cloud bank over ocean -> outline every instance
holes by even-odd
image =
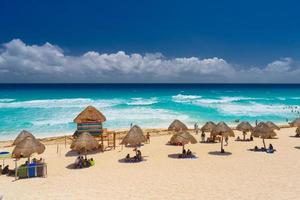
[[[104,82],[108,83],[113,82],[146,82],[167,82],[178,83],[182,82],[191,83],[250,83],[299,83],[300,67],[290,58],[283,58],[272,62],[265,66],[255,67],[242,67],[228,62],[224,59],[215,57],[202,59],[197,57],[166,58],[160,53],[142,55],[137,53],[128,55],[123,51],[109,54],[90,51],[78,56],[74,56],[68,55],[58,46],[47,43],[43,45],[28,45],[19,39],[15,39],[5,44],[0,48],[0,82],[4,83],[19,82],[33,83],[38,82],[50,83],[61,82],[69,83],[76,82],[99,83]]]

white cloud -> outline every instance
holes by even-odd
[[[35,45],[27,45],[19,39],[15,39],[3,45],[0,51],[0,82],[278,82],[288,82],[292,81],[291,76],[297,78],[300,74],[299,67],[292,69],[291,65],[293,62],[291,58],[286,58],[270,63],[264,68],[253,68],[237,69],[225,60],[217,57],[211,58],[201,59],[197,57],[177,58],[167,59],[161,53],[151,54],[131,54],[129,55],[122,51],[116,53],[108,54],[91,51],[79,56],[71,56],[67,55],[57,46],[47,43],[41,46]]]
[[[266,71],[275,72],[286,72],[290,70],[291,69],[291,65],[293,61],[291,58],[283,58],[285,59],[278,60],[271,63],[267,65],[266,69],[265,69]]]

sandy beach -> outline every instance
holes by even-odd
[[[294,135],[295,128],[285,128],[277,131],[279,139],[266,140],[267,144],[272,143],[277,150],[273,155],[260,152],[253,152],[246,150],[257,145],[262,147],[262,140],[256,137],[253,142],[237,142],[231,137],[228,145],[224,149],[232,154],[226,156],[214,155],[214,151],[220,151],[220,144],[203,144],[199,143],[187,146],[197,155],[198,159],[178,159],[168,158],[169,154],[181,152],[181,147],[166,145],[171,135],[152,136],[150,144],[145,144],[141,149],[146,161],[139,163],[122,163],[118,161],[128,153],[132,153],[132,149],[119,146],[114,150],[104,152],[91,155],[96,161],[96,166],[84,169],[70,169],[66,167],[75,161],[76,156],[65,156],[70,151],[69,144],[66,148],[61,140],[57,154],[57,145],[55,141],[46,142],[46,151],[37,157],[43,157],[48,164],[48,176],[44,178],[33,178],[14,181],[14,177],[0,176],[0,194],[6,199],[113,199],[229,199],[299,199],[300,190],[297,186],[300,182],[298,177],[300,164],[298,157],[300,150],[294,147],[300,146],[300,140],[289,136]],[[14,161],[6,161],[10,166],[14,166]],[[13,147],[0,148],[11,151]],[[201,135],[195,135],[199,141]],[[2,147],[10,142],[2,143]],[[236,131],[236,136],[242,134]],[[26,162],[24,158],[19,162]]]

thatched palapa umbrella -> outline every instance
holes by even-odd
[[[16,145],[12,153],[12,156],[16,158],[26,157],[30,160],[30,156],[35,153],[42,154],[45,150],[45,145],[36,139],[31,137],[26,137],[26,138]]]
[[[144,136],[143,131],[139,126],[135,125],[129,130],[129,131],[125,137],[123,139],[120,144],[126,145],[130,145],[132,147],[137,147],[141,145],[143,143],[147,141],[146,137]]]
[[[169,125],[168,130],[169,131],[173,131],[177,132],[180,131],[184,131],[188,130],[187,126],[182,122],[180,120],[176,119]]]
[[[268,139],[274,136],[274,133],[276,136],[276,134],[266,123],[262,122],[261,122],[253,129],[252,134],[254,137],[258,137],[262,138],[263,144],[265,149],[266,149],[265,140],[266,139]]]
[[[273,130],[280,130],[280,126],[279,128],[277,125],[270,121],[267,121],[265,124],[270,128]]]
[[[193,144],[197,143],[197,141],[194,136],[189,133],[190,132],[184,131],[180,131],[180,132],[175,134],[171,137],[170,142],[173,144],[182,144],[184,150],[184,146],[189,143]]]
[[[288,124],[292,127],[300,127],[300,118],[298,118],[296,119],[290,123]]]
[[[25,130],[22,130],[16,138],[13,143],[13,145],[17,145],[18,144],[23,140],[28,137],[34,138],[35,140],[35,137],[29,132]]]
[[[223,137],[221,139],[221,153],[224,153],[225,152],[223,148],[223,141],[224,137],[233,137],[235,136],[233,130],[224,122],[219,122],[215,128],[214,128],[212,132],[211,132],[213,136],[221,135],[219,136]]]
[[[205,123],[206,124],[202,126],[200,130],[203,132],[211,132],[216,126],[216,124],[214,122],[210,121],[209,121]]]
[[[87,152],[95,150],[99,148],[99,144],[97,140],[91,135],[87,132],[82,132],[77,139],[73,141],[70,148],[80,153],[84,153],[86,158],[87,155]]]
[[[244,121],[240,123],[239,123],[236,128],[238,130],[243,132],[243,140],[245,140],[245,135],[246,137],[247,132],[252,131],[253,128],[249,122],[245,121]]]

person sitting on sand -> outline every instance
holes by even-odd
[[[80,160],[80,156],[78,156],[75,161],[75,166],[78,167],[79,165]]]
[[[140,150],[137,150],[137,160],[141,161],[142,159],[142,155]]]
[[[192,152],[190,150],[189,148],[187,151],[187,155],[186,153],[187,157],[191,157],[192,156]]]
[[[89,160],[90,166],[94,166],[95,164],[95,162],[93,158],[92,158],[90,159]]]
[[[9,170],[9,165],[7,165],[3,168],[2,172],[3,176],[5,174],[8,174]]]
[[[87,168],[91,166],[90,163],[86,157],[84,160],[84,167],[88,167]]]
[[[236,141],[240,141],[241,140],[239,136],[237,136]]]
[[[269,148],[266,150],[268,154],[269,153],[273,153],[274,151],[273,145],[271,144],[269,144]]]
[[[130,159],[130,154],[127,154],[125,158],[126,161],[129,161]]]
[[[259,151],[259,150],[258,146],[255,146],[254,149],[254,151]]]
[[[184,156],[186,156],[186,151],[187,150],[183,149],[182,154]]]

